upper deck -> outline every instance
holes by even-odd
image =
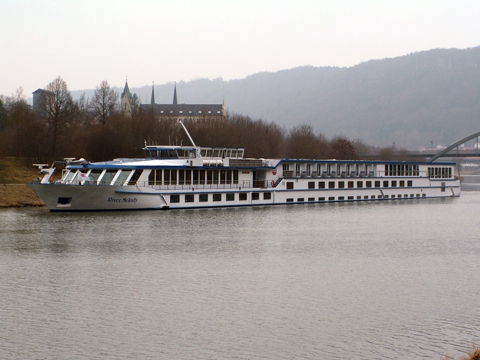
[[[191,159],[195,158],[218,159],[243,159],[244,153],[244,148],[234,147],[210,147],[176,146],[147,146],[143,149],[147,159]]]

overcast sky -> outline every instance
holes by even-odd
[[[36,88],[43,88],[57,76],[62,76],[70,90],[94,89],[104,79],[114,86],[123,86],[127,76],[130,87],[201,78],[239,79],[258,72],[282,70],[304,65],[349,67],[368,60],[394,57],[435,48],[468,48],[480,45],[480,0],[474,0],[272,0],[117,0],[113,1],[99,0],[0,0],[0,95],[12,95],[20,85],[28,98]]]

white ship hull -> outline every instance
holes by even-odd
[[[433,182],[428,179],[417,179],[415,186],[403,187],[358,188],[336,189],[310,189],[306,188],[312,179],[297,179],[296,186],[301,188],[301,183],[305,183],[305,189],[300,188],[291,190],[284,189],[288,180],[282,180],[276,187],[243,189],[239,187],[225,189],[225,187],[201,189],[194,187],[181,186],[181,189],[166,190],[152,186],[148,187],[109,185],[36,184],[29,184],[51,211],[106,211],[129,210],[162,210],[171,209],[271,205],[340,202],[418,199],[450,197],[460,196],[460,187],[457,180],[446,182]],[[335,179],[336,186],[343,179]],[[401,180],[396,179],[397,183]]]

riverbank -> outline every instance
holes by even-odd
[[[19,158],[0,158],[0,208],[19,207],[32,207],[45,206],[43,202],[40,199],[26,184],[38,178],[38,172],[34,167],[29,165],[25,159]]]

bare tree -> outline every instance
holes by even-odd
[[[358,159],[357,151],[353,142],[343,137],[339,136],[331,140],[330,145],[330,157],[334,159],[343,160],[354,160]]]
[[[51,157],[54,158],[56,154],[58,138],[65,129],[68,122],[69,122],[74,104],[70,93],[67,88],[67,83],[60,77],[58,77],[46,86],[47,94],[45,101],[45,112],[51,135]]]
[[[302,125],[297,127],[292,128],[287,135],[285,142],[286,142],[286,146],[287,156],[292,158],[315,159],[326,158],[327,141],[323,135],[315,135],[313,128],[309,125]]]
[[[0,96],[0,131],[4,130],[6,128],[7,124],[7,118],[6,113],[5,100],[3,96]]]
[[[17,90],[15,95],[6,98],[6,113],[5,111],[6,124],[12,129],[14,133],[15,143],[15,156],[19,158],[22,146],[22,138],[24,134],[27,118],[31,117],[31,108],[27,103],[23,94],[23,90],[20,86]]]
[[[107,81],[103,80],[98,87],[97,86],[92,100],[90,104],[90,110],[95,120],[99,122],[100,124],[105,125],[110,117],[117,111],[119,95],[112,89],[110,87]]]

